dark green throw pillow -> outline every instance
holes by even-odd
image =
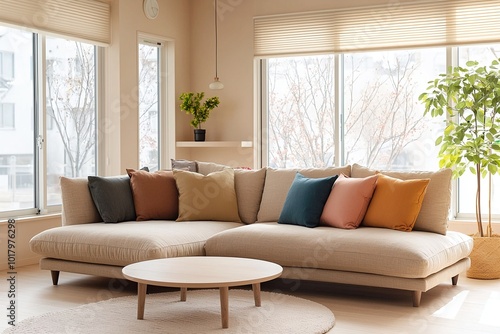
[[[132,193],[130,185],[130,179],[128,175],[123,176],[104,177],[94,176],[88,176],[88,183],[92,198],[102,219],[106,223],[116,223],[124,221],[136,221],[136,216]]]
[[[322,178],[308,178],[299,173],[297,173],[288,193],[282,210],[277,223],[299,225],[309,227],[315,227],[319,225],[321,215],[325,204],[331,191],[332,187],[338,176],[338,175]]]

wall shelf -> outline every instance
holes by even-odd
[[[210,148],[229,148],[234,147],[249,148],[253,148],[253,141],[205,141],[201,142],[193,141],[176,141],[176,147],[201,148],[205,147]]]

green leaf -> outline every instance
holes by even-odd
[[[498,167],[496,165],[492,164],[488,164],[488,172],[490,172],[492,174],[496,174],[498,171]]]

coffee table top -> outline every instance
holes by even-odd
[[[122,272],[126,278],[138,283],[181,288],[204,288],[227,287],[259,283],[274,279],[280,276],[283,269],[280,265],[270,262],[256,259],[229,257],[196,256],[194,257],[181,257],[150,260],[131,264],[123,268]]]

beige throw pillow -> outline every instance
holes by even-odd
[[[394,171],[380,170],[385,175],[403,180],[426,179],[430,179],[420,211],[414,226],[412,230],[417,230],[437,233],[445,235],[448,227],[448,218],[451,201],[451,182],[452,172],[450,168],[446,168],[435,171],[410,171],[406,172],[400,171]],[[352,167],[351,177],[366,177],[375,174],[377,171],[355,164]]]
[[[204,175],[207,175],[211,173],[221,171],[228,168],[232,167],[216,163],[210,162],[199,161],[195,161],[197,165],[197,172]]]
[[[62,199],[62,225],[73,225],[80,224],[101,222],[102,220],[92,199],[88,184],[87,178],[69,178],[60,176],[61,195]]]
[[[237,198],[239,215],[241,219],[244,223],[249,224],[256,222],[263,190],[266,172],[265,168],[254,170],[235,169],[235,189]]]
[[[206,176],[198,173],[180,170],[173,170],[173,173],[179,193],[179,214],[177,221],[207,220],[240,222],[238,211],[237,201],[234,183],[234,170],[230,169],[211,173]]]
[[[319,178],[343,174],[350,177],[351,168],[349,164],[348,166],[338,167],[318,168],[296,169],[276,169],[268,167],[266,172],[266,176],[264,186],[260,207],[257,218],[257,222],[277,222],[280,215],[290,188],[297,172],[299,172],[304,176],[310,178]]]

